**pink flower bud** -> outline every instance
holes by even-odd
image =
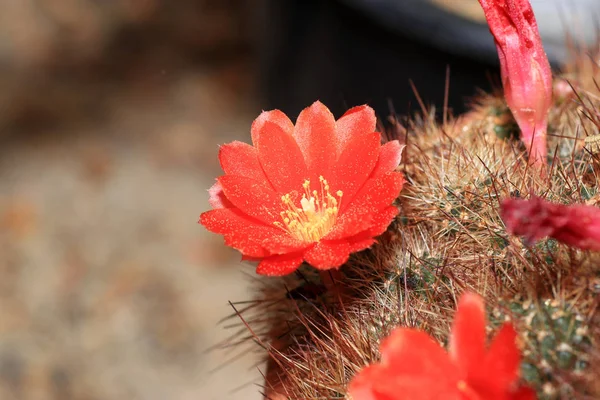
[[[545,162],[547,154],[546,136],[548,112],[552,101],[552,75],[548,59],[543,48],[536,21],[529,0],[479,0],[484,12],[498,50],[502,79],[506,101],[522,132],[522,139],[530,154],[530,159],[534,162]]]

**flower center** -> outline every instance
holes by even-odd
[[[320,190],[313,190],[311,193],[310,180],[306,180],[303,184],[304,192],[300,201],[301,209],[295,205],[291,194],[287,194],[281,197],[283,209],[285,209],[280,213],[283,222],[276,221],[274,224],[288,232],[292,236],[304,242],[312,243],[318,241],[330,231],[335,223],[339,210],[343,193],[339,189],[336,193],[337,199],[330,193],[330,188],[327,181],[321,175],[319,178],[320,186]]]

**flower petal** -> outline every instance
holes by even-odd
[[[288,193],[294,190],[301,191],[303,182],[309,177],[302,153],[296,142],[292,136],[284,131],[276,124],[266,121],[263,130],[268,133],[259,136],[256,143],[261,166],[275,190],[282,194]]]
[[[239,234],[248,236],[250,240],[260,243],[265,239],[280,234],[281,230],[273,226],[266,225],[246,215],[236,208],[221,208],[202,213],[200,217],[199,223],[206,227],[211,232],[222,234]]]
[[[376,392],[378,383],[385,379],[385,368],[379,365],[372,365],[362,369],[359,373],[354,376],[348,386],[348,393],[352,399],[359,400],[381,400],[385,399],[381,395],[380,391]]]
[[[311,180],[316,182],[319,176],[328,177],[333,166],[336,160],[337,152],[337,141],[335,119],[329,109],[318,101],[302,111],[298,117],[293,134],[304,156],[305,161],[309,171]]]
[[[366,237],[368,238],[361,237],[361,234],[359,234],[347,239],[349,244],[349,250],[350,254],[364,250],[370,247],[377,242],[371,237]]]
[[[376,241],[374,238],[380,235],[387,230],[388,227],[398,212],[398,208],[391,206],[371,218],[367,218],[357,221],[357,225],[365,229],[354,235],[346,238],[350,245],[350,253],[352,253],[363,250],[373,245]]]
[[[280,230],[274,227],[265,225],[254,219],[244,214],[238,208],[222,208],[209,211],[201,214],[199,223],[206,227],[211,232],[223,234],[227,245],[240,251],[243,255],[251,257],[263,257],[269,254],[261,243],[266,239],[270,239],[275,235],[280,234]]]
[[[450,358],[443,348],[428,335],[424,331],[406,328],[396,328],[387,338],[383,340],[380,347],[381,353],[381,363],[390,369],[394,376],[410,375],[412,376],[425,375],[438,380],[440,384],[447,382],[458,382],[458,376],[457,371]]]
[[[372,224],[369,230],[369,234],[374,237],[378,236],[385,232],[396,216],[399,212],[398,208],[394,206],[391,206],[386,208],[382,211],[375,215],[372,221]]]
[[[348,392],[353,400],[397,400],[401,399],[420,400],[436,400],[440,399],[449,400],[463,400],[462,394],[458,391],[456,382],[446,381],[448,380],[441,381],[422,372],[418,374],[397,375],[393,369],[378,365],[373,365],[364,369],[352,379],[348,388]]]
[[[258,137],[264,133],[268,134],[269,132],[267,129],[265,132],[265,123],[268,122],[278,125],[283,131],[291,135],[294,130],[294,126],[292,122],[282,111],[278,110],[274,110],[270,111],[263,111],[253,122],[251,128],[251,135],[252,141],[255,146],[258,141]]]
[[[234,142],[227,144],[221,146],[219,150],[219,158],[221,166],[226,174],[243,176],[257,180],[257,181],[266,182],[266,176],[260,164],[258,156],[258,150],[254,147],[242,142],[234,141]]]
[[[216,209],[223,208],[227,208],[234,207],[232,203],[226,198],[221,186],[219,182],[217,182],[208,190],[209,194],[209,203],[212,207]]]
[[[353,200],[350,205],[342,203],[341,212],[334,227],[324,238],[331,240],[352,236],[377,224],[376,230],[380,230],[382,222],[375,222],[375,216],[392,203],[401,191],[404,181],[402,174],[397,172],[392,172],[375,179],[369,179],[359,191]]]
[[[344,149],[340,155],[334,169],[333,176],[329,182],[334,190],[341,190],[343,194],[343,200],[351,201],[358,189],[361,188],[371,173],[377,161],[379,155],[380,141],[380,133],[376,133],[358,134],[350,138]]]
[[[243,215],[237,208],[221,208],[202,213],[198,222],[211,232],[220,234],[224,234],[236,232],[239,228],[243,228],[250,225],[254,225],[252,220]]]
[[[261,259],[265,257],[270,255],[270,252],[263,247],[259,244],[252,240],[248,237],[237,234],[230,234],[232,235],[225,234],[224,239],[225,245],[237,250],[242,254],[242,260],[245,257],[253,259]]]
[[[352,200],[346,206],[342,205],[341,213],[354,213],[363,214],[380,210],[389,205],[396,199],[400,192],[405,181],[401,172],[391,172],[374,179],[369,179]]]
[[[492,382],[501,390],[506,390],[517,381],[521,359],[520,351],[516,344],[517,335],[511,323],[506,323],[495,336],[483,361],[483,366],[480,359],[479,366],[483,378],[486,379],[488,387]]]
[[[264,257],[268,255],[295,252],[306,248],[307,244],[294,238],[284,231],[276,226],[267,224],[243,212],[226,198],[218,181],[210,190],[211,194],[211,203],[216,209],[202,214],[199,222],[212,232],[224,234],[226,244],[240,251],[245,255],[251,257]],[[223,202],[225,206],[219,207],[218,201]],[[235,176],[225,178],[231,180],[236,180]]]
[[[483,299],[479,296],[473,293],[465,293],[460,297],[452,328],[450,337],[449,354],[458,366],[461,373],[468,377],[475,376],[479,373],[485,353],[486,333],[485,329],[486,325],[485,311]]]
[[[280,220],[281,200],[281,196],[277,195],[272,189],[253,179],[241,176],[225,175],[218,179],[227,199],[244,213],[261,221],[269,226],[275,222]]]
[[[536,392],[532,389],[528,387],[520,387],[514,391],[515,392],[510,394],[510,400],[536,400],[537,396]]]
[[[375,212],[366,212],[364,213],[346,213],[338,217],[335,225],[333,228],[323,239],[328,240],[337,240],[354,236],[363,232],[367,232],[372,227]]]
[[[293,254],[278,255],[267,257],[262,260],[257,267],[256,272],[261,275],[272,276],[282,276],[287,275],[295,271],[303,261],[302,253],[291,253]]]
[[[304,253],[304,260],[317,269],[324,270],[332,268],[336,268],[342,265],[348,260],[350,252],[350,247],[348,242],[343,240],[334,242],[332,241],[325,241],[321,240],[315,246]]]
[[[228,246],[238,249],[244,254],[250,257],[265,257],[270,255],[294,253],[305,249],[310,245],[293,238],[286,233],[277,228],[274,232],[272,229],[257,228],[257,225],[253,225],[238,229],[235,233],[230,233],[225,235],[225,241]]]
[[[400,164],[403,150],[406,146],[401,144],[397,139],[386,143],[380,148],[379,157],[370,177],[371,179],[379,177],[387,173],[394,171],[396,167]]]
[[[281,230],[277,233],[263,239],[261,245],[268,250],[273,254],[282,254],[286,253],[297,252],[313,246],[313,244],[303,242],[291,236],[285,232]]]
[[[374,110],[370,107],[366,105],[361,105],[350,109],[336,122],[336,126],[338,141],[338,149],[337,154],[341,154],[346,144],[352,137],[368,133],[374,132],[376,128],[376,118]]]

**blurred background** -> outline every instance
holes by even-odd
[[[403,115],[420,109],[408,80],[412,80],[426,104],[443,105],[447,67],[450,71],[450,106],[457,114],[478,88],[489,91],[497,73],[495,48],[476,0],[106,0],[4,0],[0,2],[0,400],[260,399],[260,352],[209,350],[233,331],[218,321],[233,312],[226,302],[250,299],[253,266],[241,264],[238,254],[196,223],[200,213],[209,208],[206,191],[220,172],[217,159],[218,144],[236,140],[249,141],[249,125],[262,109],[280,108],[294,119],[300,110],[320,98],[338,116],[348,107],[369,102],[383,119],[393,110]],[[594,41],[595,26],[579,21],[579,15],[596,16],[600,2],[582,0],[565,2],[533,1],[550,57],[555,65],[565,57],[563,26],[576,26],[582,41]],[[558,6],[579,14],[556,13]]]

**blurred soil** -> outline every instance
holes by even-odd
[[[209,209],[206,190],[218,174],[217,145],[236,139],[248,141],[250,123],[259,111],[252,98],[252,60],[248,37],[247,4],[241,1],[131,0],[112,2],[85,0],[4,1],[0,5],[0,150],[0,400],[163,400],[258,399],[260,377],[252,354],[239,356],[234,352],[206,351],[229,334],[218,321],[232,311],[227,302],[247,299],[250,295],[244,271],[252,272],[252,267],[240,265],[238,253],[225,248],[220,237],[209,233],[196,223],[200,212]]]

